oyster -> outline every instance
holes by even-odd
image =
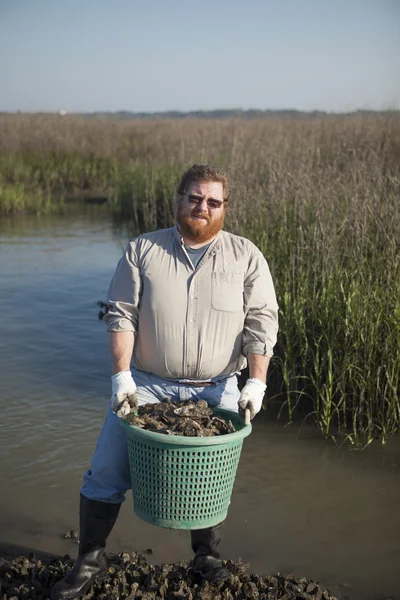
[[[102,581],[93,585],[84,595],[83,600],[132,600],[136,599],[147,600],[244,600],[252,598],[262,600],[337,600],[330,592],[318,583],[303,577],[276,575],[261,576],[249,572],[246,564],[229,560],[222,563],[231,572],[231,579],[222,583],[214,584],[206,582],[198,583],[187,562],[156,566],[149,564],[143,554],[122,552],[117,555],[110,555],[108,572]],[[28,557],[21,556],[8,562],[0,561],[0,599],[44,600],[50,597],[51,587],[72,569],[74,562],[67,554],[64,558],[50,558],[45,561],[38,560],[31,553]]]
[[[127,422],[132,425],[149,431],[171,435],[194,437],[206,437],[223,435],[235,432],[235,428],[230,420],[228,422],[220,417],[214,415],[212,410],[205,400],[180,402],[174,402],[168,399],[163,399],[163,401],[155,404],[148,404],[140,406],[136,412],[132,412],[125,416]]]

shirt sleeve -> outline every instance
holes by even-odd
[[[251,257],[248,270],[245,277],[244,288],[245,318],[243,336],[243,353],[246,357],[249,354],[255,354],[273,357],[273,349],[277,341],[278,323],[278,306],[272,279],[268,264],[261,252],[257,249]]]
[[[129,243],[117,266],[109,288],[107,302],[109,309],[103,319],[107,325],[107,330],[119,332],[124,331],[136,331],[138,326],[138,310],[141,292],[142,284],[137,255],[134,243]]]

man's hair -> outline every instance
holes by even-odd
[[[178,194],[184,194],[190,184],[196,181],[215,182],[221,182],[223,186],[223,198],[225,203],[229,202],[230,190],[227,173],[223,169],[210,165],[193,164],[182,176],[178,189]]]

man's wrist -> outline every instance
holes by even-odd
[[[255,379],[262,382],[265,386],[266,382],[267,374],[270,361],[269,357],[262,355],[255,354],[249,353],[247,357],[249,370],[249,375],[251,379]]]
[[[111,379],[117,378],[118,376],[122,376],[122,374],[126,373],[130,373],[132,372],[128,369],[123,369],[125,370],[121,370],[116,373],[114,373],[111,377]]]
[[[253,377],[248,379],[247,379],[246,383],[252,383],[256,385],[261,389],[264,391],[265,391],[266,387],[267,387],[265,382],[260,379]]]

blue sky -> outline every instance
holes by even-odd
[[[68,0],[0,0],[0,111],[57,111],[63,109],[71,112],[105,110],[151,111],[238,108],[321,110],[340,112],[363,108],[377,109],[400,108],[400,0]]]

